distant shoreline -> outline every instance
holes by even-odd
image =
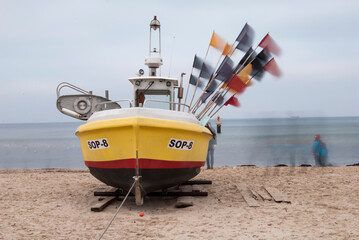
[[[243,118],[233,118],[221,117],[221,121],[225,121],[240,120],[282,120],[289,119],[287,120],[300,119],[327,119],[332,118],[330,119],[337,118],[358,118],[359,120],[359,116],[327,116],[309,117],[297,115],[293,116],[281,117],[263,117]],[[83,124],[87,122],[85,121],[69,121],[59,122],[53,121],[55,122],[15,122],[1,123],[0,121],[0,125],[12,125],[30,124],[28,125],[45,124]],[[214,119],[210,120],[213,121],[217,121]]]

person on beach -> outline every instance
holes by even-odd
[[[314,157],[316,166],[325,166],[327,165],[328,151],[326,145],[322,140],[320,135],[318,134],[316,134],[314,138],[313,148],[312,149],[312,153]]]
[[[206,161],[207,163],[207,169],[213,169],[214,159],[214,151],[216,147],[217,142],[216,135],[216,134],[211,126],[211,124],[209,123],[205,126],[209,129],[213,136],[210,141],[209,143],[207,157]]]

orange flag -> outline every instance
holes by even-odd
[[[237,74],[237,75],[246,86],[251,86],[253,84],[251,80],[250,79],[250,75],[252,72],[252,64],[248,64],[245,68],[242,69],[240,73]]]
[[[225,40],[213,31],[212,38],[211,36],[210,46],[211,46],[222,52],[222,54],[223,54],[227,44]]]
[[[231,44],[230,46],[227,42],[222,53],[222,55],[226,55],[231,54],[233,53],[234,49],[231,50]]]

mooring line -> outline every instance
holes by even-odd
[[[114,215],[109,223],[101,235],[98,239],[98,240],[102,239],[102,238],[114,220],[121,208],[124,203],[129,195],[132,189],[137,181],[136,177],[131,187],[127,193],[121,204]]]

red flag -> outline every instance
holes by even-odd
[[[241,94],[246,90],[247,86],[245,86],[238,91],[237,90],[237,94]]]
[[[240,105],[240,104],[237,98],[233,95],[232,97],[227,100],[224,104],[225,106],[230,105],[234,105],[232,106],[239,107]]]
[[[281,53],[281,49],[279,47],[271,37],[268,33],[262,40],[259,44],[259,46],[274,54],[279,56]]]
[[[274,58],[273,58],[263,66],[263,69],[267,71],[273,75],[277,77],[279,77],[283,74],[282,73],[277,64]]]
[[[230,89],[232,89],[236,91],[239,91],[246,86],[236,74],[233,74],[227,85]]]

